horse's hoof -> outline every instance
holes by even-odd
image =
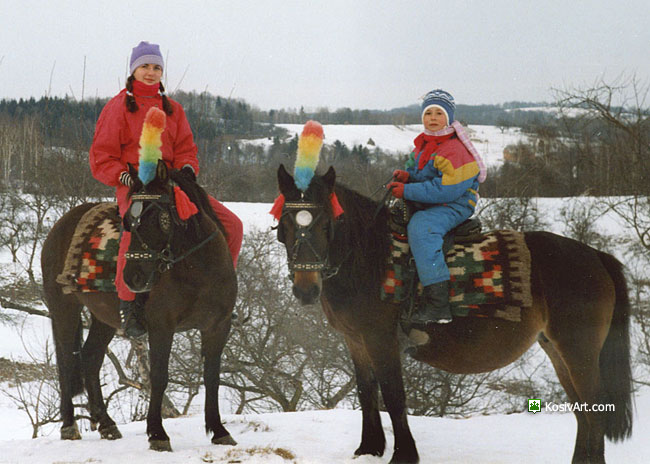
[[[100,428],[99,432],[100,432],[101,439],[114,440],[123,438],[122,437],[122,435],[116,425],[112,425],[105,428]]]
[[[152,450],[157,451],[162,451],[171,452],[172,450],[171,445],[169,440],[150,440],[149,444],[149,448]]]
[[[60,433],[62,440],[79,440],[82,438],[76,423],[70,426],[61,427]]]
[[[382,457],[384,453],[384,448],[373,448],[362,446],[361,446],[354,452],[355,458],[360,456],[367,455]]]
[[[230,445],[234,446],[238,443],[232,438],[230,434],[226,435],[218,438],[213,436],[212,440],[211,440],[213,444],[222,445]]]

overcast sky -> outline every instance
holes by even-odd
[[[40,97],[47,94],[83,96],[111,97],[124,85],[131,48],[141,40],[159,43],[166,59],[166,88],[194,90],[243,99],[261,109],[306,107],[387,109],[419,102],[419,97],[435,87],[449,90],[459,103],[475,104],[514,101],[552,101],[551,88],[585,87],[603,76],[607,79],[633,75],[646,84],[650,77],[650,8],[648,0],[623,1],[551,0],[486,1],[334,0],[146,1],[0,0],[0,98]],[[86,58],[85,82],[82,86]]]

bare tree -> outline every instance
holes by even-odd
[[[24,411],[28,418],[32,427],[32,438],[37,438],[42,427],[60,420],[58,394],[56,383],[56,367],[53,361],[53,353],[47,342],[42,353],[35,353],[30,349],[25,349],[31,362],[23,362],[11,361],[0,357],[0,380],[4,381],[1,385],[0,392],[10,399],[20,410]],[[27,348],[24,342],[23,332],[21,329],[21,337],[23,341],[23,345]]]
[[[503,229],[510,229],[520,231],[545,229],[549,225],[541,218],[536,198],[526,197],[514,197],[512,198],[484,198],[480,201],[477,216],[481,219],[484,229],[488,230]]]

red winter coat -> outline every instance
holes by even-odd
[[[150,107],[156,106],[162,109],[162,97],[157,94],[153,96],[134,96],[140,109],[134,113],[128,111],[125,104],[126,90],[124,89],[107,103],[103,109],[97,122],[93,142],[89,152],[91,172],[96,179],[107,185],[116,187],[116,194],[121,216],[126,210],[128,188],[120,183],[119,178],[121,173],[128,170],[127,162],[137,168],[139,159],[139,140],[145,116]],[[166,126],[162,136],[162,156],[168,167],[178,169],[190,164],[198,175],[197,147],[193,140],[193,136],[182,106],[169,98],[173,108],[173,113],[167,116]]]

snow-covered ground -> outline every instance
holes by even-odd
[[[327,411],[310,411],[291,413],[228,415],[224,417],[225,426],[238,443],[235,447],[211,445],[203,430],[203,418],[199,415],[164,421],[174,452],[162,453],[148,450],[145,422],[120,425],[124,438],[118,441],[100,441],[98,432],[85,432],[81,441],[60,441],[57,434],[32,440],[5,435],[0,438],[0,463],[50,464],[57,463],[91,463],[114,464],[134,463],[169,464],[187,463],[304,464],[374,464],[387,463],[392,453],[393,437],[387,414],[381,413],[388,444],[383,458],[366,456],[353,459],[353,453],[360,441],[361,411],[336,409]],[[543,463],[570,463],[575,435],[575,420],[572,414],[539,412],[504,415],[498,414],[461,420],[410,416],[409,422],[418,447],[422,464],[443,463],[473,464],[502,463],[522,464]],[[650,395],[646,394],[637,399],[638,412],[633,438],[620,444],[606,443],[606,458],[609,463],[640,464],[648,462],[647,434],[650,430],[649,416],[642,414],[650,404]],[[295,458],[286,460],[278,454],[287,450]],[[8,419],[20,420],[16,414]]]
[[[384,458],[364,456],[353,460],[353,453],[359,443],[361,428],[361,411],[342,409],[280,413],[236,415],[227,407],[222,408],[225,425],[239,444],[235,447],[211,445],[204,433],[202,413],[166,420],[165,426],[171,438],[173,453],[149,452],[144,422],[118,424],[125,438],[116,442],[100,440],[97,432],[82,431],[83,441],[59,441],[57,427],[43,428],[47,435],[31,440],[31,427],[26,415],[0,393],[0,463],[40,464],[61,463],[194,463],[209,462],[325,464],[336,463],[376,464],[388,462],[392,453],[393,439],[390,422],[386,414],[381,414],[388,441]],[[410,417],[410,423],[423,463],[553,463],[570,461],[575,437],[576,425],[573,414],[549,412],[510,414],[495,411],[492,415],[462,419]],[[372,140],[383,149],[407,150],[420,127],[370,126],[361,131],[361,126],[325,126],[326,143],[338,139],[350,146]],[[637,395],[634,431],[631,439],[619,444],[606,443],[606,457],[609,463],[648,463],[650,416],[646,412],[650,406],[650,391],[643,390]],[[23,345],[20,335],[41,345],[50,338],[49,323],[43,317],[23,316],[23,322],[16,325],[0,325],[0,357],[28,360],[33,347]],[[504,146],[525,137],[512,128],[502,134],[496,127],[472,126],[475,143],[490,165],[501,163]],[[274,222],[269,214],[270,204],[226,203],[244,222],[245,230],[268,229]],[[557,212],[569,202],[593,202],[593,198],[574,199],[538,199],[537,205],[552,231],[563,234],[565,227]],[[604,215],[595,222],[600,233],[616,235],[622,233],[622,225],[611,215]],[[283,449],[295,456],[287,459],[280,456]],[[296,132],[302,131],[302,125],[293,125]]]
[[[337,139],[349,148],[360,145],[371,150],[379,148],[384,152],[394,154],[407,154],[411,151],[414,138],[422,131],[422,124],[397,126],[393,125],[339,125],[325,124],[324,129],[324,143],[331,146]],[[495,126],[477,125],[469,125],[469,131],[470,137],[488,167],[500,165],[503,161],[503,149],[508,145],[527,141],[528,137],[517,128],[507,128],[503,132]],[[303,124],[277,124],[277,126],[285,128],[291,137],[302,132]],[[273,142],[268,139],[258,139],[246,142],[264,146],[269,146]]]

